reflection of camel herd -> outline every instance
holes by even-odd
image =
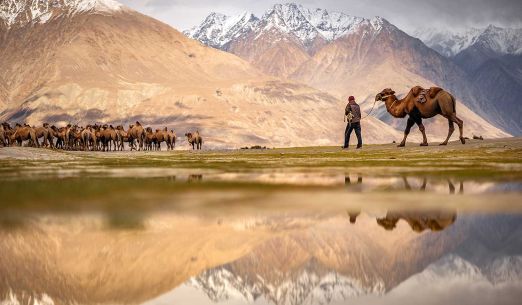
[[[53,125],[45,123],[40,127],[36,127],[25,124],[24,125],[16,124],[13,128],[7,123],[3,123],[0,127],[0,144],[4,146],[11,146],[16,145],[21,146],[26,141],[29,146],[36,147],[40,147],[40,138],[44,147],[57,148],[69,150],[116,151],[125,149],[125,143],[128,143],[130,150],[160,150],[163,142],[167,144],[167,150],[174,150],[177,138],[174,131],[167,128],[154,130],[150,127],[144,127],[138,122],[137,122],[129,127],[126,131],[122,125],[114,127],[111,125],[89,125],[82,127],[75,125],[69,125],[59,128]],[[197,130],[195,133],[186,133],[185,135],[189,144],[195,149],[202,149],[202,139]]]

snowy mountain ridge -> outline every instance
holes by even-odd
[[[261,19],[248,12],[235,16],[228,16],[217,13],[212,13],[199,25],[185,31],[184,34],[189,37],[198,40],[207,45],[218,48],[222,48],[229,43],[243,34],[253,32],[260,36],[265,32],[274,30],[295,36],[304,46],[318,38],[328,41],[332,41],[342,36],[355,31],[362,25],[371,25],[375,31],[379,31],[386,21],[380,17],[369,19],[351,16],[340,12],[329,12],[324,9],[309,10],[301,5],[292,3],[277,4],[264,13]]]
[[[473,28],[459,31],[443,30],[431,28],[418,30],[410,34],[420,39],[427,45],[446,57],[452,57],[471,46],[477,44],[482,44],[493,51],[502,54],[513,54],[515,55],[522,54],[522,29],[501,28],[496,26],[491,25],[486,28],[479,29]]]
[[[346,277],[335,272],[330,272],[321,275],[309,270],[305,270],[278,283],[269,283],[258,275],[255,279],[243,278],[224,267],[208,270],[196,277],[189,280],[188,285],[204,292],[213,302],[217,303],[235,300],[247,303],[254,303],[259,297],[278,305],[317,304],[328,304],[332,302],[347,300],[351,297],[373,294],[382,295],[385,290],[383,281],[377,281],[373,287],[364,287],[358,280]]]
[[[92,11],[99,12],[109,12],[119,10],[123,8],[122,4],[114,0],[55,0],[51,1],[31,0],[3,0],[0,6],[0,21],[4,22],[8,28],[16,24],[23,25],[33,22],[45,23],[53,17],[64,14],[73,14]]]

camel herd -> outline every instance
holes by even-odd
[[[102,151],[124,151],[126,142],[131,150],[161,150],[161,144],[165,142],[168,150],[174,150],[177,138],[174,131],[167,128],[154,130],[150,127],[144,127],[138,121],[134,124],[130,125],[126,131],[122,125],[114,126],[106,124],[102,125],[96,124],[83,127],[70,124],[64,127],[58,127],[45,123],[40,127],[31,126],[27,124],[16,124],[13,128],[7,123],[0,124],[0,145],[5,146],[12,146],[17,145],[21,147],[26,140],[29,147],[45,147],[69,150]],[[203,141],[198,131],[191,133],[186,133],[187,140],[193,149],[201,149]]]

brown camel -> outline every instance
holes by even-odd
[[[8,146],[8,143],[6,139],[7,139],[6,135],[7,131],[5,130],[4,125],[6,123],[4,123],[0,125],[0,142],[2,145],[3,146]]]
[[[26,140],[28,140],[29,141],[31,146],[41,147],[40,146],[38,140],[36,137],[36,133],[34,129],[28,125],[23,126],[19,124],[16,124],[14,131],[11,137],[11,141],[12,143],[17,142],[19,146],[22,146],[22,142]]]
[[[162,142],[166,142],[167,144],[167,150],[169,149],[168,134],[168,130],[166,126],[163,130],[158,129],[157,128],[155,132],[156,144],[156,148],[157,150],[161,150],[161,144]]]
[[[142,150],[146,135],[145,130],[141,124],[140,124],[137,120],[136,125],[130,125],[129,128],[128,132],[127,132],[131,149],[136,149],[134,146],[134,140],[137,140],[139,145],[139,150]]]
[[[50,127],[48,123],[44,123],[43,126],[35,128],[36,136],[38,139],[43,137],[43,146],[47,147],[49,145],[52,149],[53,147],[53,143],[52,130]]]
[[[175,146],[176,138],[177,138],[175,132],[172,130],[170,130],[167,134],[167,149],[174,150]]]
[[[398,146],[401,147],[405,146],[406,140],[412,126],[416,123],[423,136],[423,142],[419,145],[427,147],[428,144],[422,119],[432,118],[437,115],[443,115],[448,121],[449,127],[447,139],[439,145],[446,145],[454,131],[454,122],[458,125],[460,133],[460,141],[465,145],[465,140],[463,134],[463,121],[456,116],[456,102],[454,97],[449,93],[443,89],[434,87],[429,89],[429,93],[426,96],[426,100],[423,104],[417,100],[422,88],[417,86],[410,90],[406,97],[400,100],[395,96],[395,91],[389,88],[383,90],[377,94],[375,100],[384,101],[388,112],[393,116],[397,118],[403,118],[408,114],[408,119],[406,128],[404,132],[404,137],[402,141]]]
[[[117,146],[117,133],[113,126],[105,124],[101,129],[100,132],[100,138],[102,145],[102,150],[105,151],[110,151],[111,149],[116,152]]]
[[[51,128],[53,132],[53,135],[56,139],[56,143],[55,147],[58,148],[64,149],[65,148],[66,128],[66,127],[57,128],[57,127],[53,125]]]
[[[194,133],[186,133],[185,135],[189,144],[192,145],[193,151],[196,147],[199,151],[201,149],[202,145],[202,139],[199,133],[199,131],[197,131],[193,134]]]
[[[116,128],[117,138],[117,145],[119,150],[122,151],[124,150],[124,142],[127,141],[128,143],[128,136],[127,131],[125,131],[123,126],[122,125],[118,125]]]
[[[91,125],[87,125],[86,128],[81,131],[81,137],[84,150],[86,151],[90,149],[94,151],[96,148],[97,139],[95,134],[95,130],[93,129]]]

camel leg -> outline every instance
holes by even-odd
[[[404,183],[405,189],[409,191],[410,190],[412,189],[406,177],[403,177],[403,181]]]
[[[455,194],[455,187],[453,183],[452,184],[451,180],[448,179],[448,182],[450,194]]]
[[[398,146],[399,147],[404,147],[406,142],[407,137],[410,132],[411,128],[414,124],[414,120],[413,119],[409,117],[407,121],[407,125],[405,130],[404,133],[404,137],[402,141]]]
[[[465,140],[463,134],[463,121],[454,114],[453,113],[452,119],[458,126],[459,127],[459,131],[460,135],[459,138],[462,144],[465,144]]]
[[[441,145],[447,145],[448,142],[450,138],[453,133],[455,128],[454,127],[454,122],[450,119],[448,117],[448,123],[449,127],[448,131],[448,135],[445,141],[441,143],[439,144]]]
[[[425,191],[426,189],[427,183],[427,179],[425,176],[423,179],[423,182],[420,189],[421,191]]]
[[[421,121],[420,123],[417,124],[423,136],[423,142],[419,145],[422,146],[428,146],[428,143],[425,131],[425,128]]]

